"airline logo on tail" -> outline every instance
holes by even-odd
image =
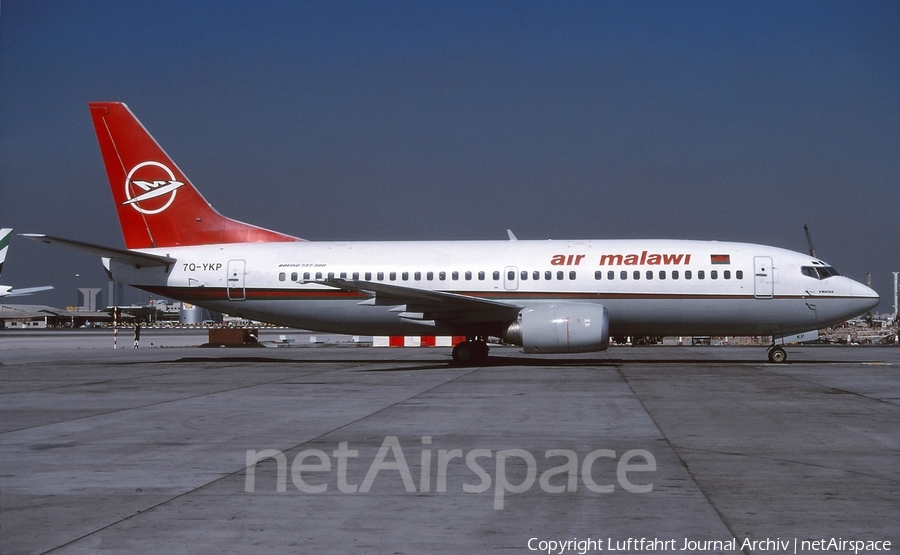
[[[186,184],[176,179],[174,173],[166,166],[156,161],[146,161],[135,166],[128,174],[125,181],[125,192],[127,199],[122,205],[129,205],[140,213],[147,214],[158,214],[165,210],[174,202],[178,188]]]

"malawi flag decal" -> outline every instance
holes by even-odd
[[[711,264],[715,265],[718,264],[730,264],[730,254],[711,254]]]

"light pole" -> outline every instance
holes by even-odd
[[[76,301],[74,304],[74,309],[72,313],[71,324],[71,328],[75,330],[75,314],[78,309],[79,289],[78,287],[80,274],[76,273],[75,275],[76,289],[75,287],[76,295]]]

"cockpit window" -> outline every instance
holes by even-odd
[[[803,275],[820,280],[828,279],[829,277],[841,275],[832,267],[828,266],[819,266],[815,267],[811,266],[804,266],[800,268]]]

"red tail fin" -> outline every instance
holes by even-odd
[[[227,243],[300,241],[300,239],[226,218],[217,212],[200,194],[126,106],[121,102],[89,103],[90,110],[127,248],[142,248]]]

